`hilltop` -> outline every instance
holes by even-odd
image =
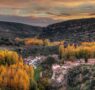
[[[91,18],[87,19],[83,19],[71,20],[58,23],[50,25],[43,29],[42,33],[40,35],[41,38],[47,38],[54,41],[62,40],[73,41],[73,42],[76,41],[94,41],[95,39],[95,18]]]
[[[7,38],[14,38],[18,37],[23,38],[30,37],[34,37],[38,36],[42,29],[42,27],[33,26],[19,23],[11,22],[0,21],[0,37]]]
[[[56,41],[65,40],[71,42],[76,42],[91,41],[95,41],[95,18],[91,18],[87,19],[83,19],[71,20],[57,23],[50,25],[46,27],[41,27],[28,25],[19,23],[11,22],[0,21],[0,39],[3,38],[13,39],[17,37],[22,38],[26,38],[33,37],[31,38],[37,37],[43,39],[50,39],[52,41]]]

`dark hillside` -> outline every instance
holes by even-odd
[[[29,37],[33,37],[38,36],[42,29],[41,27],[32,26],[23,24],[10,22],[6,22],[0,21],[0,38],[14,38],[18,37],[22,38]]]
[[[95,18],[92,18],[88,19],[83,19],[71,20],[59,23],[58,23],[51,25],[50,25],[44,29],[42,33],[40,35],[41,38],[48,38],[55,41],[58,40],[63,40],[64,39],[68,41],[91,41],[95,40]]]

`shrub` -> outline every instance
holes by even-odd
[[[21,56],[19,56],[16,52],[12,51],[9,51],[5,50],[6,51],[0,51],[0,86],[2,90],[32,90],[31,88],[33,88],[37,85],[34,83],[34,68],[31,66],[26,65],[24,64],[22,59]],[[33,90],[37,90],[38,89],[33,89]]]
[[[21,56],[19,56],[16,52],[12,51],[4,50],[3,52],[1,49],[0,54],[0,65],[3,65],[1,64],[5,65],[9,65],[19,63],[17,62],[22,62],[22,60]]]

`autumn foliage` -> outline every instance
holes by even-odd
[[[15,41],[20,43],[24,43],[25,46],[30,45],[36,45],[40,46],[38,45],[49,46],[56,46],[62,44],[63,44],[64,41],[50,41],[49,39],[45,39],[33,38],[26,38],[22,39],[20,38],[16,38]]]
[[[73,45],[69,45],[65,48],[64,49],[64,45],[60,45],[59,48],[59,52],[60,58],[64,59],[65,60],[72,60],[81,59],[85,59],[86,63],[88,59],[91,58],[95,58],[95,42],[91,42],[93,43],[89,42],[91,43],[85,42],[83,43],[79,46],[76,46],[76,47]]]
[[[35,38],[28,38],[24,39],[25,46],[26,45],[43,45],[43,40]]]
[[[20,57],[16,52],[5,50],[3,51],[2,49],[0,52],[0,65],[8,65],[15,64],[19,62],[23,62],[22,57],[21,59],[21,55]]]
[[[1,88],[6,88],[6,90],[10,89],[15,90],[30,90],[30,86],[31,86],[30,84],[31,80],[34,80],[34,70],[32,66],[29,66],[24,64],[22,59],[21,56],[19,56],[16,52],[12,51],[8,51],[4,50],[5,51],[0,51],[0,88],[3,89]]]

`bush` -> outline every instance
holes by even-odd
[[[94,90],[95,86],[94,88],[95,84],[94,85],[95,81],[94,74],[95,70],[94,66],[95,67],[94,65],[81,65],[79,66],[78,66],[75,68],[69,70],[67,76],[67,90],[79,90],[83,89],[84,90]]]
[[[22,61],[21,55],[20,57],[16,52],[12,51],[4,50],[5,51],[1,50],[0,53],[0,65],[8,65],[15,64],[19,62],[23,62]]]
[[[7,50],[3,51],[0,51],[0,86],[2,89],[3,90],[37,90],[35,86],[36,86],[36,84],[34,80],[34,68],[31,66],[25,65],[23,62],[22,58],[20,57],[19,56],[16,52],[12,51],[8,51]]]

